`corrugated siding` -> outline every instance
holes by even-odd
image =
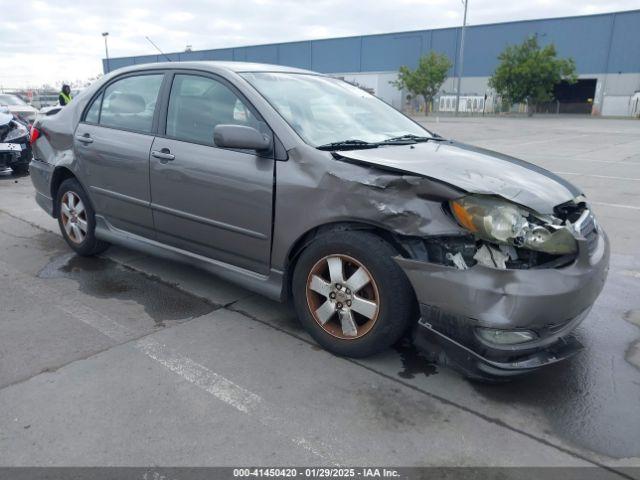
[[[528,36],[537,34],[541,43],[554,43],[560,55],[575,58],[578,73],[627,73],[640,72],[640,10],[630,12],[474,26],[467,28],[465,45],[464,76],[490,76],[498,64],[497,56],[507,45],[520,43]],[[454,64],[449,75],[457,75],[456,55],[460,38],[460,28],[442,29],[274,44],[167,54],[173,60],[225,60],[246,61],[293,66],[328,73],[396,71],[401,65],[416,66],[419,56],[432,50],[446,54]],[[146,55],[110,59],[111,70],[130,65],[165,60],[162,55]],[[102,66],[106,71],[106,60]]]
[[[297,68],[310,69],[312,68],[311,59],[311,42],[297,42],[293,43],[279,44],[279,64]]]
[[[615,16],[615,27],[613,31],[610,57],[609,59],[608,72],[615,73],[631,73],[640,72],[640,11],[620,13]]]

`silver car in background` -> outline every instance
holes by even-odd
[[[78,96],[58,114],[38,119],[32,133],[34,157],[31,168],[37,203],[58,220],[66,242],[80,255],[96,255],[115,243],[188,262],[275,300],[292,301],[301,322],[320,345],[337,354],[358,357],[379,353],[410,332],[418,345],[473,378],[509,378],[567,358],[583,348],[570,332],[585,318],[603,286],[608,271],[609,251],[607,236],[597,223],[582,192],[561,177],[524,161],[443,138],[429,131],[370,94],[344,82],[309,71],[277,66],[226,62],[186,62],[136,66],[112,72]]]
[[[33,107],[16,95],[10,94],[4,94],[0,93],[0,107],[4,107],[24,121],[28,123],[32,123],[35,121],[38,111]]]

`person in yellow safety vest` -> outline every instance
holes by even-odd
[[[70,86],[66,84],[64,84],[61,91],[59,95],[59,102],[61,106],[64,106],[70,103],[72,99]]]

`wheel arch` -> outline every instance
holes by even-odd
[[[54,169],[50,183],[51,197],[53,200],[53,214],[54,218],[58,218],[58,206],[56,202],[58,191],[63,182],[69,179],[73,179],[77,181],[88,197],[93,209],[93,203],[88,191],[75,173],[67,166],[59,166]]]
[[[295,267],[300,254],[312,241],[320,235],[328,232],[345,231],[365,231],[375,234],[389,243],[397,251],[399,255],[406,256],[407,252],[400,241],[398,234],[390,230],[375,224],[364,221],[337,221],[316,226],[309,229],[298,237],[292,245],[287,255],[284,273],[283,291],[282,296],[285,300],[290,299],[292,291],[291,284]]]

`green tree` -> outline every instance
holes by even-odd
[[[451,66],[451,62],[446,55],[436,53],[432,51],[427,55],[423,55],[419,60],[417,68],[413,70],[406,66],[401,66],[398,73],[398,80],[389,82],[400,90],[406,89],[412,94],[418,96],[422,96],[426,104],[425,115],[427,115],[433,98],[438,92],[441,86],[447,78],[447,73]]]
[[[530,107],[527,112],[532,115],[537,104],[552,100],[554,87],[562,81],[574,84],[577,80],[574,61],[570,58],[558,58],[555,46],[551,44],[541,47],[538,42],[537,36],[530,36],[522,44],[508,46],[498,57],[500,63],[493,75],[489,80],[489,87],[493,88],[505,100],[512,103],[526,102]]]

